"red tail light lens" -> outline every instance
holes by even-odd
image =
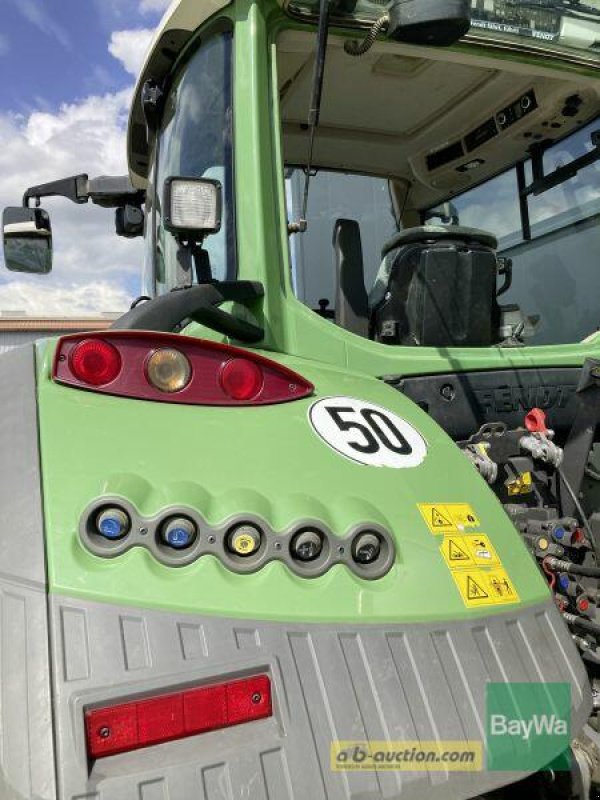
[[[223,365],[219,378],[221,386],[226,395],[237,401],[250,400],[257,396],[262,387],[263,381],[263,373],[259,366],[250,360],[243,358],[234,358]]]
[[[78,343],[69,353],[69,365],[73,374],[78,380],[96,387],[106,385],[112,382],[120,374],[122,363],[118,349],[108,342],[101,339],[87,338]]]
[[[272,716],[271,682],[266,674],[206,687],[197,688],[113,706],[85,711],[85,724],[88,755],[94,759],[129,751],[206,732]]]
[[[112,331],[104,334],[72,335],[61,338],[58,343],[53,369],[53,379],[60,384],[118,396],[172,403],[225,406],[240,405],[261,405],[286,402],[308,396],[313,393],[314,386],[298,374],[279,364],[252,351],[181,335],[131,331]]]

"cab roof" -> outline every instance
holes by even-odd
[[[146,187],[149,162],[145,120],[141,102],[141,95],[144,84],[148,79],[159,80],[168,74],[177,58],[198,28],[209,18],[228,5],[232,0],[173,0],[159,24],[147,53],[145,61],[137,81],[129,118],[127,147],[130,175],[134,186],[141,189]]]
[[[482,181],[526,157],[532,142],[558,140],[600,113],[600,72],[564,63],[571,58],[554,63],[548,52],[519,59],[518,52],[506,59],[506,51],[488,40],[456,49],[424,48],[379,40],[363,58],[352,58],[344,52],[342,36],[330,35],[320,127],[316,142],[314,166],[378,175],[389,178],[399,187],[411,188],[413,208],[424,208]],[[162,80],[198,28],[232,0],[174,0],[158,27],[136,86],[129,122],[128,153],[131,178],[136,187],[145,189],[149,165],[146,127],[141,101],[142,87],[147,79]],[[284,155],[287,164],[304,164],[307,152],[306,120],[315,43],[314,29],[282,31],[276,45]],[[501,112],[530,93],[535,102],[530,114],[504,130],[493,123]],[[566,100],[577,97],[576,113],[571,114]],[[486,125],[497,131],[491,137],[486,132]]]

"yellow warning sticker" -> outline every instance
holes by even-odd
[[[418,507],[423,517],[431,532],[435,534],[440,534],[454,532],[457,530],[446,509],[446,506],[442,504],[418,504]]]
[[[442,534],[456,532],[471,528],[476,528],[480,526],[480,522],[472,508],[469,504],[452,503],[448,504],[426,504],[422,503],[417,505],[423,517],[431,532],[435,534]]]
[[[469,504],[454,504],[446,506],[454,523],[458,529],[475,528],[480,526],[480,522],[472,508]]]
[[[462,597],[464,604],[468,607],[475,607],[519,602],[519,597],[510,578],[504,569],[497,569],[486,571],[479,569],[469,569],[450,572]]]
[[[443,558],[450,569],[485,566],[493,567],[502,566],[501,562],[487,535],[483,534],[471,534],[466,536],[446,535],[440,547]]]
[[[472,558],[469,551],[463,541],[463,536],[445,536],[441,546],[441,550],[443,557],[450,569],[461,568],[467,566],[476,566]]]
[[[502,566],[501,562],[497,554],[488,537],[484,534],[474,534],[462,538],[471,555],[474,562],[477,566]]]

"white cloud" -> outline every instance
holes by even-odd
[[[85,310],[105,311],[120,310],[139,292],[142,255],[142,240],[126,240],[114,234],[114,211],[88,205],[80,206],[63,199],[50,198],[42,202],[51,215],[54,234],[54,272],[48,277],[23,276],[0,269],[0,310],[31,308],[41,313],[81,314]],[[0,114],[0,207],[20,204],[23,192],[28,186],[85,172],[91,176],[126,174],[125,132],[130,96],[130,90],[117,93],[89,97],[77,103],[63,105],[55,112],[37,111],[27,115]]]
[[[138,75],[144,62],[145,56],[154,33],[153,29],[136,29],[112,32],[109,48],[111,55],[121,62],[125,70],[137,78]]]
[[[166,10],[170,5],[172,0],[141,0],[140,5],[140,11],[144,13],[151,12],[162,12]]]
[[[106,281],[102,281],[86,284],[73,284],[65,286],[52,286],[42,283],[43,277],[34,289],[30,281],[17,279],[9,285],[0,285],[0,308],[15,310],[30,315],[68,316],[91,315],[96,314],[100,310],[110,309],[116,311],[128,308],[131,299],[125,290]]]

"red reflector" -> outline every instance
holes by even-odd
[[[272,715],[270,688],[270,682],[268,676],[259,676],[252,680],[251,692],[243,681],[231,683],[227,686],[227,715],[229,724],[235,724],[248,720],[261,718]]]
[[[268,675],[259,675],[218,685],[198,688],[100,709],[85,711],[85,723],[88,755],[92,758],[99,758],[246,722],[272,716],[271,684]]]
[[[182,736],[184,731],[183,694],[165,696],[140,702],[137,705],[137,720],[139,741],[145,745],[163,742]]]
[[[101,339],[94,339],[90,338],[82,340],[71,352],[69,358],[69,366],[77,379],[93,386],[101,386],[112,382],[118,375],[121,370],[121,357],[118,350],[111,344]]]
[[[188,693],[184,700],[184,722],[187,735],[224,727],[228,724],[227,707],[227,691],[226,686],[216,686]]]
[[[93,758],[133,749],[138,747],[138,737],[136,705],[132,703],[111,708],[100,709],[90,712],[86,712],[86,732],[88,744],[88,752]]]
[[[223,391],[232,399],[240,401],[253,399],[261,390],[263,383],[263,376],[262,371],[258,365],[253,362],[246,359],[239,358],[235,358],[226,362],[223,366],[220,373],[219,380]]]

